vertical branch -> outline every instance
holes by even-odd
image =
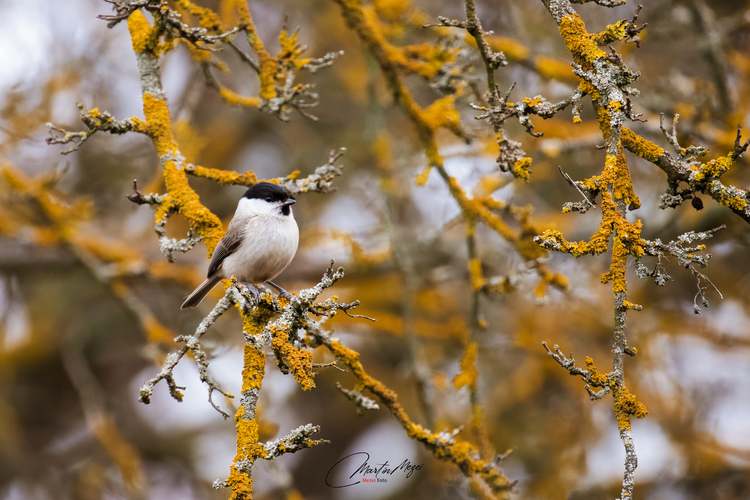
[[[220,220],[201,203],[197,194],[189,185],[184,168],[184,158],[180,151],[172,130],[172,120],[166,102],[166,95],[162,86],[159,68],[159,46],[147,42],[153,38],[153,30],[145,16],[140,10],[134,10],[128,18],[128,26],[140,76],[144,115],[146,128],[163,166],[165,183],[168,193],[154,216],[157,224],[172,212],[176,211],[184,215],[197,235],[204,238],[209,256],[223,234],[223,227]]]
[[[265,355],[262,350],[251,342],[246,342],[244,349],[244,362],[242,374],[242,393],[239,407],[235,415],[237,434],[237,452],[233,463],[230,468],[230,474],[226,481],[226,485],[231,487],[231,500],[248,500],[252,498],[252,484],[251,471],[255,460],[265,455],[265,448],[259,441],[258,424],[256,420],[256,408],[264,375]]]
[[[494,70],[499,67],[507,64],[503,54],[494,52],[484,37],[485,33],[477,16],[474,0],[465,0],[465,6],[467,22],[466,23],[466,30],[474,37],[483,62],[486,70],[488,91],[490,98],[490,105],[495,105],[498,98],[497,86],[495,80]]]
[[[589,241],[573,244],[565,241],[548,231],[536,240],[545,247],[578,255],[607,252],[610,236],[612,241],[610,270],[601,277],[602,283],[612,282],[614,298],[614,322],[612,348],[612,370],[606,378],[612,390],[619,433],[626,453],[621,499],[632,498],[637,460],[629,415],[646,416],[645,407],[630,394],[624,384],[625,371],[624,360],[626,354],[635,354],[628,347],[626,332],[627,311],[640,307],[627,301],[626,267],[629,254],[637,258],[645,254],[640,233],[642,225],[641,220],[631,223],[626,219],[627,209],[637,209],[640,203],[634,191],[622,143],[623,124],[630,108],[626,85],[634,82],[638,75],[630,71],[614,49],[607,55],[597,45],[623,39],[636,29],[634,24],[623,21],[610,26],[601,34],[588,34],[583,22],[570,5],[569,0],[542,0],[559,27],[560,32],[575,62],[574,74],[581,78],[580,89],[590,95],[599,121],[599,126],[606,143],[606,154],[604,168],[601,174],[582,182],[587,189],[598,188],[602,197],[602,219],[598,230]]]

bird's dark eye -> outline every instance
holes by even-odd
[[[271,197],[266,197],[265,200],[267,202],[271,202],[273,201]]]

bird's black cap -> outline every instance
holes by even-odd
[[[266,182],[260,182],[250,187],[245,193],[243,197],[250,199],[259,199],[274,202],[280,201],[282,202],[288,199],[293,198],[286,189],[281,186],[280,185]]]

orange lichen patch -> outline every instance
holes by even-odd
[[[286,366],[303,390],[309,390],[315,387],[313,379],[312,364],[313,352],[297,348],[289,342],[287,332],[284,328],[276,327],[271,328],[272,340],[271,347],[277,358],[277,364]]]
[[[174,38],[170,31],[163,31],[157,23],[152,27],[141,10],[137,10],[132,13],[128,19],[128,26],[131,36],[133,50],[137,53],[141,53],[148,52],[155,56],[156,55],[166,53],[170,51],[174,48]],[[158,20],[161,13],[155,12],[154,17]],[[160,41],[163,35],[164,41]]]
[[[707,179],[712,178],[718,179],[731,167],[734,162],[732,155],[728,155],[710,161],[707,163],[700,165],[696,173],[692,175],[692,181],[701,182]]]
[[[260,106],[261,102],[260,98],[256,97],[240,95],[223,86],[219,87],[219,94],[226,103],[233,106],[251,108],[257,108]]]
[[[476,382],[478,378],[478,372],[476,366],[478,346],[476,342],[472,342],[467,346],[460,363],[461,371],[454,377],[453,382],[454,387],[459,390],[463,387],[468,386],[470,391],[476,391]]]
[[[621,136],[622,145],[633,154],[650,162],[656,162],[664,153],[664,149],[640,136],[627,127],[622,127]]]
[[[529,157],[524,157],[514,162],[513,173],[515,177],[526,180],[528,183],[530,172],[530,167],[532,163],[532,159]]]
[[[455,60],[458,49],[447,49],[428,44],[410,46],[399,48],[389,43],[385,37],[389,36],[394,37],[400,36],[403,30],[403,26],[381,24],[375,9],[371,6],[360,6],[358,2],[349,0],[344,0],[345,8],[354,9],[352,20],[358,22],[363,27],[364,31],[358,31],[361,36],[366,36],[368,45],[376,47],[389,64],[402,70],[407,74],[418,74],[429,79],[435,76],[443,63]],[[343,15],[348,22],[347,10]]]
[[[264,304],[265,299],[265,295],[261,295],[261,304],[250,312],[250,314],[246,314],[244,310],[239,303],[236,306],[243,320],[243,332],[253,337],[260,337],[274,314],[272,307],[268,307],[268,304]],[[221,281],[225,289],[233,285],[229,279]]]
[[[233,464],[230,468],[230,474],[226,481],[232,490],[231,499],[242,500],[247,500],[252,498],[252,479],[249,474],[241,471],[238,464],[247,461],[253,462],[258,458],[264,457],[266,453],[264,447],[258,443],[258,425],[255,419],[246,414],[244,405],[240,407],[235,415],[237,434],[237,452]],[[249,349],[255,350],[254,346],[246,345],[246,350]]]
[[[615,413],[619,430],[631,430],[630,415],[634,415],[638,418],[644,418],[648,413],[648,411],[642,402],[637,401],[636,396],[630,393],[623,384],[622,388],[614,387],[613,392]]]
[[[591,35],[592,41],[598,45],[605,45],[622,40],[628,36],[625,29],[627,25],[627,21],[618,21],[617,23],[608,25],[605,30],[600,33]]]
[[[590,377],[592,385],[596,386],[601,387],[607,386],[608,382],[607,376],[599,372],[593,362],[593,358],[586,356],[585,361],[586,369],[590,372],[591,376]]]
[[[244,405],[239,408],[235,415],[237,434],[237,452],[233,464],[230,468],[230,475],[226,480],[232,491],[231,499],[244,500],[252,498],[252,480],[249,474],[240,470],[240,464],[254,461],[258,458],[265,456],[265,448],[258,443],[259,437],[258,425],[254,415],[248,414]],[[247,394],[261,389],[265,367],[265,354],[250,343],[246,343],[244,347],[244,361],[242,375],[242,393]],[[264,313],[256,312],[252,315],[256,318]],[[265,308],[259,307],[255,311]]]
[[[251,170],[241,174],[234,171],[216,169],[196,165],[186,171],[195,176],[209,179],[224,185],[240,185],[250,187],[258,182],[256,175]]]
[[[153,52],[158,43],[160,34],[157,26],[151,27],[146,17],[141,10],[135,10],[129,17],[127,22],[131,37],[133,50],[138,53],[149,51]]]
[[[175,3],[182,9],[194,16],[198,17],[200,26],[208,30],[217,31],[221,31],[221,25],[219,17],[215,12],[208,8],[201,7],[197,6],[188,0],[175,0]]]
[[[534,261],[534,260],[547,257],[548,251],[540,246],[534,241],[534,237],[540,232],[535,228],[529,232],[528,228],[524,228],[521,236],[514,242],[514,246],[517,252],[527,261]]]
[[[744,195],[740,194],[732,196],[727,194],[721,189],[715,189],[708,188],[712,191],[711,193],[712,197],[719,203],[724,206],[726,206],[736,211],[743,211],[748,207],[748,203],[747,199],[748,195],[746,190]],[[719,184],[719,181],[713,181],[713,184]]]
[[[242,374],[242,392],[244,393],[253,389],[260,389],[262,385],[262,381],[265,373],[265,355],[261,350],[257,349],[251,344],[247,343],[244,348],[244,360]]]
[[[601,283],[605,284],[612,280],[613,284],[613,293],[626,292],[627,289],[625,276],[627,261],[628,251],[622,243],[620,238],[615,237],[613,245],[610,271],[601,275]]]
[[[624,300],[622,306],[625,309],[638,311],[642,310],[642,305],[628,301],[629,300]]]
[[[607,107],[597,105],[596,109],[597,117],[597,122],[598,120],[600,130],[605,141],[609,141],[611,133],[611,116],[609,111]]]
[[[177,152],[178,148],[173,135],[171,117],[165,100],[159,99],[146,92],[143,96],[143,104],[144,114],[148,127],[149,133],[160,157]]]
[[[297,59],[305,51],[298,43],[298,31],[294,31],[290,36],[287,31],[288,30],[282,29],[278,38],[281,49],[277,56],[278,59],[284,59],[293,62],[296,67],[299,68],[310,62],[310,59]]]
[[[230,468],[230,474],[226,481],[229,486],[231,487],[232,491],[230,498],[232,500],[247,500],[252,499],[252,478],[247,474],[240,472],[236,465],[232,465]]]
[[[559,30],[565,41],[566,46],[578,64],[582,64],[591,63],[597,59],[605,58],[606,54],[598,46],[593,36],[586,32],[585,24],[577,14],[572,14],[562,18],[559,26]]]
[[[482,269],[481,261],[476,258],[468,260],[468,264],[469,274],[472,287],[473,291],[478,291],[482,289],[485,285],[486,281],[483,276]]]
[[[620,200],[629,205],[631,210],[636,209],[640,207],[640,202],[636,194],[635,194],[626,159],[623,149],[619,146],[617,156],[607,156],[605,162],[605,170],[602,177],[602,180],[612,185],[612,190],[615,200]]]
[[[536,96],[536,97],[532,99],[528,97],[524,98],[522,102],[528,107],[532,107],[539,104],[543,102],[543,98],[540,96]]]
[[[579,85],[579,90],[583,93],[587,94],[591,97],[592,101],[598,100],[601,96],[593,85],[589,82],[581,79]]]

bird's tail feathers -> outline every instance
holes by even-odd
[[[192,308],[196,307],[205,297],[219,282],[222,278],[218,276],[214,276],[208,278],[189,295],[181,306],[181,309]]]

